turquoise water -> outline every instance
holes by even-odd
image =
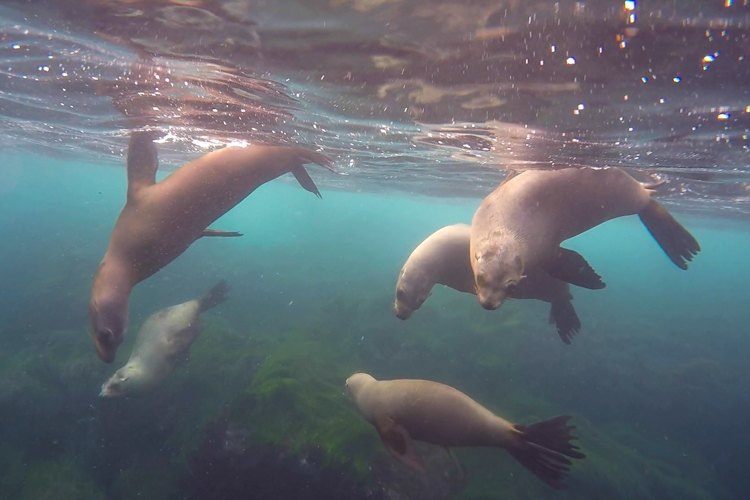
[[[0,469],[0,498],[448,498],[743,498],[750,489],[746,470],[750,448],[750,383],[747,292],[749,235],[747,219],[673,212],[701,243],[702,250],[686,273],[673,267],[635,217],[611,221],[570,241],[568,246],[582,253],[609,285],[598,292],[573,287],[574,303],[584,327],[571,346],[563,345],[547,321],[548,305],[533,301],[512,301],[493,313],[483,310],[473,297],[440,287],[410,321],[398,321],[391,312],[395,281],[403,262],[417,244],[439,227],[469,220],[482,198],[442,198],[394,192],[355,192],[325,188],[331,174],[313,166],[309,173],[321,184],[322,201],[299,188],[290,175],[263,186],[211,227],[244,232],[243,238],[200,240],[169,266],[135,288],[131,298],[129,331],[112,367],[97,360],[86,330],[89,286],[125,196],[125,169],[117,165],[16,154],[5,156],[0,174],[0,283]],[[431,470],[425,478],[407,472],[387,456],[373,429],[362,422],[343,392],[343,380],[354,371],[366,371],[380,378],[426,378],[451,384],[515,423],[533,422],[559,414],[571,414],[585,459],[574,464],[564,493],[548,488],[499,449],[465,449],[456,453],[466,474],[462,476],[441,449],[423,449]],[[126,360],[141,322],[156,310],[197,297],[222,278],[232,286],[229,301],[204,315],[204,331],[193,346],[191,358],[154,393],[116,401],[98,399],[99,386]]]

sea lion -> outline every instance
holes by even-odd
[[[139,331],[132,353],[127,363],[119,369],[102,385],[100,396],[110,398],[141,394],[155,387],[171,373],[179,363],[187,358],[190,347],[201,331],[200,314],[218,305],[226,300],[228,287],[224,281],[215,285],[204,297],[163,309],[148,317]]]
[[[409,257],[402,268],[397,282],[394,309],[395,315],[401,319],[406,319],[425,302],[435,284],[442,284],[462,292],[476,294],[474,280],[469,255],[471,227],[465,224],[456,224],[439,229],[419,244]],[[508,296],[515,299],[534,299],[543,301],[551,304],[549,322],[555,324],[560,338],[568,345],[573,337],[581,328],[581,323],[571,302],[572,297],[567,283],[557,279],[544,272],[534,272],[527,276]]]
[[[637,214],[672,262],[683,270],[701,248],[694,237],[671,216],[668,211],[651,197],[658,184],[643,185],[619,168],[590,168],[586,167],[555,170],[530,170],[511,176],[484,199],[473,217],[470,244],[470,258],[479,302],[487,309],[496,309],[518,284],[531,272],[542,272],[569,283],[592,289],[605,287],[600,277],[579,253],[559,247],[561,242],[616,217]]]
[[[419,471],[425,470],[422,462],[414,451],[412,439],[446,447],[503,447],[519,462],[546,483],[557,489],[564,487],[563,480],[571,464],[570,458],[580,459],[585,457],[571,441],[573,427],[568,425],[569,416],[560,416],[531,425],[517,425],[497,416],[465,394],[447,385],[425,380],[399,380],[379,381],[366,373],[357,373],[346,379],[346,389],[362,416],[375,427],[388,451],[403,463]]]
[[[135,285],[153,274],[179,256],[196,240],[203,236],[233,235],[206,229],[210,224],[263,184],[288,172],[292,172],[303,188],[321,196],[313,181],[302,166],[307,163],[316,163],[331,170],[331,161],[321,154],[298,147],[255,145],[247,147],[228,147],[212,152],[184,165],[160,182],[155,182],[158,159],[151,132],[134,132],[131,136],[127,159],[128,184],[127,201],[114,227],[107,250],[95,276],[89,306],[91,333],[99,358],[108,363],[113,361],[127,325],[129,295]]]

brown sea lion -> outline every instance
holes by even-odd
[[[432,234],[416,247],[402,267],[397,283],[394,310],[396,317],[406,320],[425,302],[435,284],[442,284],[462,292],[476,294],[473,274],[469,256],[471,226],[463,224],[457,224],[442,228]],[[580,330],[581,324],[571,302],[572,297],[567,283],[557,279],[544,272],[536,272],[526,277],[508,296],[515,299],[535,299],[550,303],[550,322],[555,324],[561,339],[569,344],[573,336]]]
[[[663,206],[651,198],[656,185],[643,185],[619,168],[567,168],[553,171],[529,170],[511,177],[485,198],[473,217],[470,244],[470,258],[479,302],[487,309],[496,309],[509,294],[531,273],[542,272],[569,283],[592,289],[602,288],[606,285],[580,254],[559,246],[561,242],[616,217],[637,214],[672,262],[682,269],[687,269],[687,263],[701,249],[694,237],[673,218]]]
[[[192,300],[160,310],[147,318],[139,331],[131,355],[126,364],[115,372],[102,386],[100,396],[110,398],[139,395],[152,389],[170,375],[178,365],[186,360],[191,346],[202,330],[200,319],[201,314],[225,301],[229,288],[225,282],[220,282],[201,298]]]
[[[129,296],[133,286],[150,276],[179,256],[196,240],[204,236],[232,235],[207,229],[209,225],[263,184],[288,172],[292,172],[302,187],[320,197],[318,189],[303,167],[307,163],[316,163],[330,169],[331,161],[321,154],[298,147],[255,145],[247,147],[228,147],[212,152],[184,165],[160,182],[155,182],[158,159],[151,132],[134,132],[131,136],[127,160],[128,184],[127,201],[114,227],[107,250],[95,276],[89,306],[91,333],[99,358],[108,363],[113,361],[127,325]]]
[[[570,441],[575,438],[571,434],[573,427],[568,425],[569,416],[560,416],[531,425],[517,425],[497,416],[465,394],[447,385],[425,380],[399,380],[379,381],[364,373],[356,373],[346,380],[346,389],[362,416],[375,427],[388,451],[400,461],[417,470],[424,471],[424,465],[413,449],[412,439],[446,447],[503,447],[525,467],[555,489],[564,487],[563,480],[571,464],[570,458],[579,459],[586,457]]]

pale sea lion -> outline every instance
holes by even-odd
[[[419,244],[409,257],[402,268],[397,281],[394,308],[395,315],[401,319],[408,319],[414,311],[420,308],[430,294],[434,284],[442,284],[462,292],[476,294],[474,280],[469,254],[471,227],[465,224],[456,224],[439,229]],[[572,298],[568,284],[543,272],[534,272],[527,277],[507,295],[515,299],[534,299],[543,301],[551,304],[549,322],[555,324],[560,337],[567,345],[580,329],[581,323],[571,302]]]
[[[133,286],[150,276],[184,252],[194,241],[203,236],[230,236],[240,234],[206,230],[209,225],[263,184],[288,172],[292,172],[302,187],[320,197],[318,189],[303,167],[307,163],[315,163],[331,169],[331,161],[321,154],[297,147],[254,145],[245,148],[229,147],[209,153],[181,167],[159,183],[155,182],[158,159],[151,132],[134,132],[131,136],[127,160],[128,184],[127,201],[114,227],[108,248],[95,276],[89,307],[92,337],[99,357],[106,362],[112,362],[127,325],[129,296]]]
[[[536,272],[546,273],[560,280],[591,289],[602,288],[606,285],[580,254],[559,246],[561,242],[616,217],[637,214],[672,262],[682,269],[687,269],[687,263],[701,249],[695,238],[672,217],[666,209],[651,197],[657,184],[643,185],[619,168],[568,168],[554,171],[530,170],[510,177],[483,201],[473,217],[470,244],[470,259],[479,301],[486,309],[496,309],[526,275]]]
[[[225,282],[219,282],[204,297],[166,308],[155,313],[148,317],[139,331],[132,353],[127,363],[115,372],[102,386],[100,397],[117,397],[140,394],[153,388],[173,372],[176,366],[187,359],[190,347],[201,331],[200,314],[225,301],[229,289]]]
[[[569,416],[560,416],[531,425],[517,425],[497,416],[465,394],[447,385],[425,380],[399,380],[379,381],[364,373],[356,373],[346,380],[346,389],[362,416],[375,427],[388,451],[403,463],[419,471],[424,471],[424,465],[413,449],[412,439],[446,447],[503,447],[519,462],[546,483],[555,488],[563,488],[563,479],[571,464],[570,458],[580,459],[585,457],[571,441],[573,427],[568,425]]]

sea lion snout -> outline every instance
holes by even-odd
[[[97,354],[102,361],[109,363],[114,361],[117,349],[122,342],[127,323],[127,314],[128,310],[127,299],[111,294],[101,294],[93,298],[89,304],[90,326],[90,332]],[[97,280],[101,274],[97,273]]]
[[[434,283],[429,280],[421,273],[412,272],[408,275],[403,271],[397,284],[396,295],[393,307],[394,313],[399,319],[404,320],[408,319],[415,311],[419,309],[431,293],[430,291]]]
[[[129,395],[143,383],[142,378],[139,374],[139,370],[129,363],[115,372],[102,386],[99,396],[105,398],[117,398]]]
[[[110,380],[103,385],[99,394],[100,397],[105,398],[111,398],[119,396],[122,394],[121,387],[119,383],[113,382]]]
[[[101,360],[107,363],[112,363],[115,359],[117,348],[122,342],[122,335],[117,335],[109,329],[104,329],[94,333],[94,342],[97,353]]]
[[[395,301],[393,308],[395,316],[401,320],[405,320],[409,319],[413,312],[413,311],[405,307],[397,301]]]
[[[502,304],[505,298],[505,294],[501,292],[494,292],[488,293],[479,293],[477,296],[480,303],[483,308],[487,310],[495,310],[499,308]]]

